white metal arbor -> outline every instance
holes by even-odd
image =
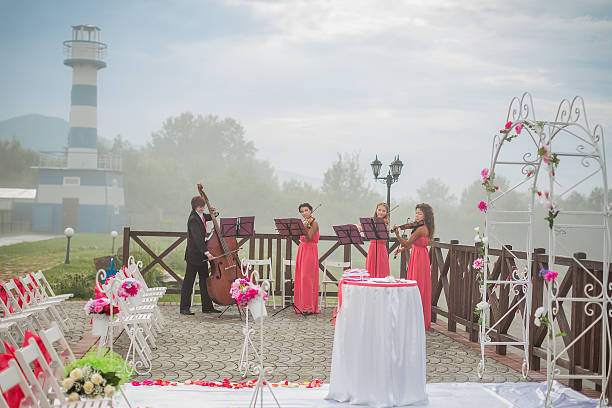
[[[554,279],[547,285],[546,311],[548,320],[547,353],[547,384],[546,406],[551,406],[550,395],[552,381],[557,379],[588,380],[601,384],[600,406],[607,406],[606,396],[612,356],[608,356],[608,347],[612,346],[610,335],[609,319],[612,315],[610,292],[612,288],[609,278],[609,256],[610,246],[608,189],[603,128],[599,125],[591,127],[587,118],[583,99],[577,96],[571,102],[565,99],[561,101],[554,121],[540,123],[537,128],[540,134],[541,145],[546,147],[547,151],[559,159],[559,170],[552,162],[542,168],[547,172],[546,182],[549,187],[552,218],[549,239],[548,265],[550,270],[556,270],[555,258],[561,255],[572,257],[578,267],[574,273],[582,273],[585,285],[581,287],[573,287],[571,294],[559,292],[559,286]],[[577,372],[562,373],[556,362],[589,332],[600,337],[601,367],[599,374],[596,366],[589,374]],[[578,259],[571,253],[567,239],[569,230],[574,235],[581,230],[583,234],[594,234],[601,237],[601,256],[603,268],[600,274],[588,268],[583,259]],[[597,184],[603,191],[599,208],[594,210],[563,208],[554,203],[586,182],[600,180]],[[556,338],[560,333],[558,317],[565,313],[561,303],[585,312],[581,317],[590,322],[582,331],[560,347]],[[560,170],[573,163],[578,167],[578,177],[569,177],[570,183],[560,179]]]
[[[485,369],[485,346],[515,346],[522,347],[525,353],[522,366],[522,373],[525,378],[529,370],[529,335],[532,285],[531,280],[532,270],[534,205],[534,195],[526,202],[516,201],[516,190],[526,186],[532,189],[536,186],[541,160],[538,151],[541,141],[527,125],[536,122],[531,96],[526,92],[521,98],[514,97],[510,103],[506,119],[507,127],[494,136],[489,171],[490,181],[493,185],[495,176],[507,176],[511,183],[509,187],[498,192],[493,188],[487,190],[487,206],[485,221],[484,262],[480,282],[482,301],[479,336],[481,348],[481,358],[477,370],[479,377],[483,377]],[[487,241],[500,247],[513,261],[512,273],[505,280],[490,266]],[[502,323],[514,318],[515,309],[520,320],[521,332],[521,340],[513,341],[491,340],[491,332],[499,329]],[[516,248],[507,244],[504,237],[507,228],[520,228],[524,233],[525,239],[521,248]],[[499,304],[501,297],[513,295],[504,314],[498,313],[493,323],[493,310],[500,310]],[[517,251],[524,251],[527,259],[522,259],[517,255]],[[511,149],[507,144],[512,141]]]

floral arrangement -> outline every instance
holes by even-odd
[[[82,398],[91,399],[106,397],[110,398],[114,395],[119,386],[129,380],[131,376],[121,356],[113,352],[106,352],[103,357],[97,357],[98,351],[92,349],[82,358],[66,366],[64,378],[61,384],[70,402],[78,401]]]
[[[474,231],[476,234],[474,238],[475,244],[477,244],[477,249],[480,256],[473,261],[472,266],[473,270],[477,272],[477,277],[478,285],[481,287],[485,277],[486,266],[485,268],[485,246],[488,242],[488,238],[481,233],[479,227],[475,227]],[[482,301],[476,305],[474,312],[478,317],[478,325],[482,324],[483,316],[483,312],[488,309],[490,305],[486,301]]]
[[[484,168],[481,172],[482,182],[482,184],[486,191],[492,193],[498,190],[500,186],[494,185],[493,181],[495,177],[494,173],[489,173],[489,169],[488,168]]]
[[[543,206],[548,209],[548,214],[545,218],[549,224],[549,228],[552,229],[554,225],[554,221],[559,213],[559,211],[556,207],[550,196],[550,192],[546,190],[543,192],[536,190],[534,190],[536,194],[540,197],[540,201]]]
[[[137,295],[142,285],[137,281],[133,278],[127,278],[122,281],[121,286],[117,290],[117,295],[125,299],[129,297],[133,297]]]
[[[521,133],[523,126],[524,123],[527,124],[527,122],[521,122],[513,123],[512,121],[508,121],[503,129],[498,132],[504,135],[503,140],[505,140],[509,142],[513,139],[515,138]],[[511,135],[510,134],[512,130],[512,129],[514,125],[515,134]]]
[[[253,284],[248,278],[238,278],[231,284],[230,293],[232,297],[237,301],[238,305],[244,308],[246,307],[249,301],[257,296],[263,291],[263,301],[267,300],[268,294],[258,285]]]
[[[551,153],[550,145],[544,145],[538,149],[538,155],[541,156],[543,162],[550,165],[552,164],[553,168],[552,175],[555,176],[555,170],[559,163],[559,159],[557,153]]]
[[[487,205],[488,204],[484,201],[480,201],[477,207],[482,212],[486,212],[488,208]]]
[[[166,386],[189,385],[196,385],[205,387],[222,388],[234,389],[253,388],[257,385],[257,379],[233,383],[226,378],[225,378],[220,382],[212,382],[200,380],[192,381],[193,380],[188,380],[183,383],[174,382],[157,379],[153,381],[147,380],[141,382],[137,381],[131,382],[131,386]],[[317,379],[312,379],[314,380],[298,383],[292,383],[286,380],[278,383],[269,383],[270,386],[275,387],[283,387],[296,388],[300,387],[311,388],[316,388],[321,387],[323,383]],[[267,385],[267,382],[263,382],[263,385]]]
[[[98,296],[93,299],[91,299],[85,304],[84,309],[87,315],[92,314],[101,314],[110,315],[111,304],[108,298],[104,296]],[[114,314],[118,313],[118,308],[115,306],[113,306]]]
[[[552,323],[548,318],[546,309],[542,306],[537,308],[534,314],[534,323],[536,327],[540,327],[543,323],[547,327],[549,339],[553,340],[553,332]],[[550,284],[554,284],[558,276],[559,275],[557,271],[542,268],[539,272],[539,276],[544,279]],[[560,332],[555,335],[555,337],[562,337],[568,334],[564,332]]]

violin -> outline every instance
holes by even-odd
[[[304,225],[306,229],[310,229],[312,227],[312,223],[315,221],[315,217],[311,215],[323,204],[319,204],[319,205],[315,207],[311,213],[310,217],[304,221]]]
[[[397,226],[397,228],[393,228],[392,227],[391,232],[396,232],[398,229],[403,230],[409,229],[413,229],[413,230],[421,226],[424,226],[425,224],[424,220],[420,220],[422,221],[415,221],[404,224]]]

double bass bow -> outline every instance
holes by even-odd
[[[200,183],[197,187],[201,197],[203,198],[209,211],[214,226],[214,230],[207,242],[207,247],[212,256],[210,260],[210,275],[206,282],[208,293],[212,300],[219,305],[230,305],[235,303],[235,300],[231,297],[230,290],[232,282],[241,276],[241,264],[237,254],[238,247],[236,239],[232,237],[225,238],[221,236],[220,227],[215,215],[211,210],[211,205]]]

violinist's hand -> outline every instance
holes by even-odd
[[[212,260],[213,259],[213,255],[209,252],[208,253],[207,251],[206,256],[208,260]]]
[[[397,256],[401,251],[401,249],[399,248],[394,251],[394,256]]]
[[[362,226],[359,224],[355,224],[355,225],[360,233],[361,231],[362,233]]]
[[[216,214],[217,212],[216,208],[212,206],[210,208],[210,213],[212,214]]]

